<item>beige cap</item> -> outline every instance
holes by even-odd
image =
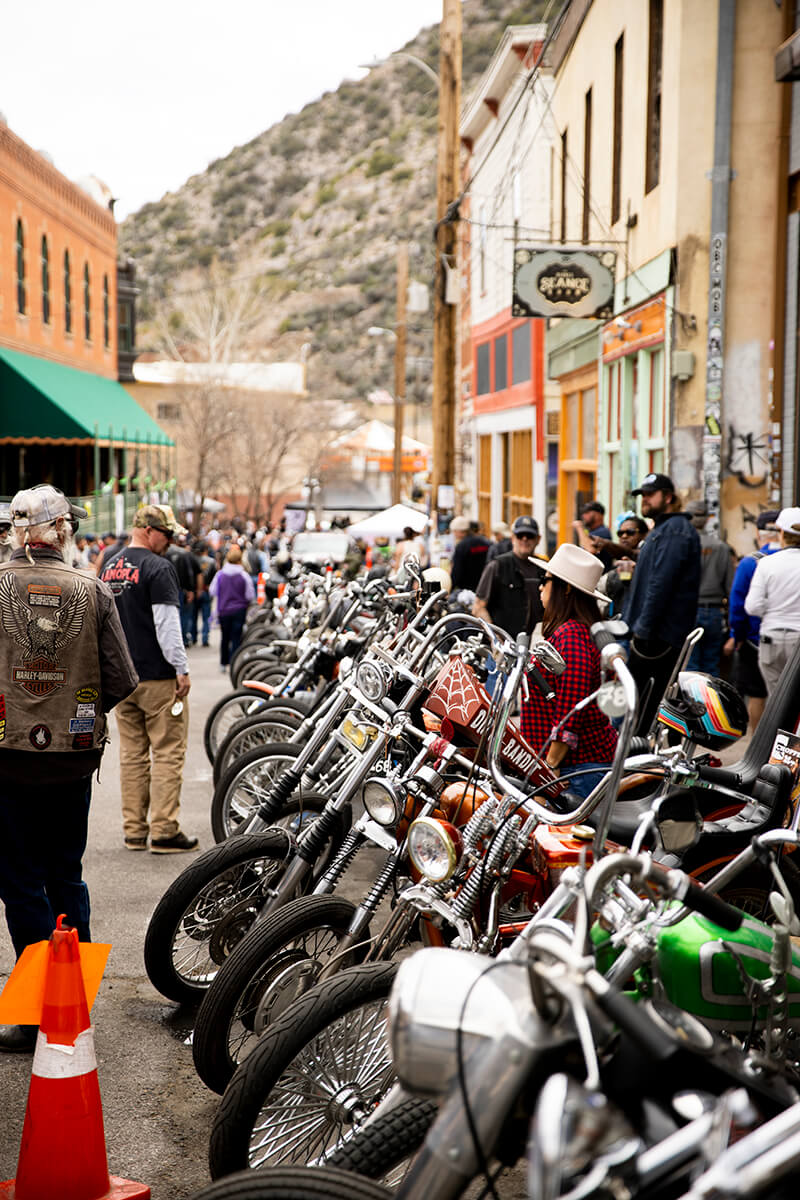
[[[189,533],[187,528],[178,523],[174,515],[173,509],[168,505],[145,505],[138,509],[134,517],[133,523],[134,527],[142,528],[151,527],[162,531],[172,536]]]

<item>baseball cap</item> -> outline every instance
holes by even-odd
[[[758,530],[767,530],[777,528],[776,523],[780,510],[765,510],[758,514],[756,521],[756,526]]]
[[[791,533],[800,534],[800,507],[789,507],[779,511],[775,523],[776,527],[780,530]]]
[[[468,518],[464,516],[456,516],[450,521],[449,530],[455,532],[466,532],[470,527],[470,522]]]
[[[189,532],[186,528],[177,522],[171,506],[157,504],[159,505],[145,505],[138,509],[134,517],[133,523],[134,527],[142,528],[151,527],[172,536]]]
[[[74,521],[88,517],[87,510],[70,502],[63,492],[51,485],[45,484],[18,491],[10,503],[10,518],[15,527],[28,527],[51,524],[60,516],[68,516]]]
[[[633,496],[652,493],[659,490],[664,490],[669,491],[675,494],[675,486],[672,480],[668,476],[658,473],[649,473],[643,480],[640,486],[631,492]]]
[[[517,535],[525,533],[536,535],[538,537],[540,532],[538,524],[532,516],[522,515],[515,519],[511,529],[512,534]]]
[[[11,526],[10,504],[3,502],[0,505],[0,526]]]

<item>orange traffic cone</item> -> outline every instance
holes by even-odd
[[[366,549],[365,556],[365,562],[364,564],[367,569],[371,568],[373,564],[373,553],[372,546],[368,545]]]
[[[151,1194],[149,1186],[109,1176],[94,1045],[82,972],[77,930],[62,925],[64,919],[61,915],[50,939],[41,1016],[15,1180],[0,1183],[0,1196],[20,1200],[147,1200]]]

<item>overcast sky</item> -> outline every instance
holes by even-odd
[[[93,173],[106,183],[117,200],[118,219],[174,189],[206,166],[348,78],[361,78],[360,66],[401,47],[423,27],[441,20],[443,0],[244,0],[135,0],[131,5],[112,0],[27,0],[3,6],[0,46],[0,108],[11,129],[35,149],[47,151],[62,172],[75,180]]]

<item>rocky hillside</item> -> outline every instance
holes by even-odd
[[[215,162],[176,191],[132,214],[120,228],[120,251],[135,258],[141,290],[138,348],[154,347],[154,316],[169,313],[169,327],[178,342],[187,336],[186,308],[197,290],[208,286],[209,271],[257,282],[261,316],[238,355],[268,361],[295,359],[308,342],[308,381],[313,396],[363,406],[367,393],[377,387],[392,387],[391,362],[376,356],[376,342],[366,334],[369,327],[394,325],[396,244],[409,243],[411,278],[429,282],[432,276],[437,106],[436,86],[426,72],[400,55],[371,70],[362,82],[347,82]],[[540,20],[545,0],[464,0],[463,97],[483,73],[506,26]],[[438,69],[438,26],[426,29],[402,49]],[[430,313],[409,329],[408,357],[431,357]],[[423,365],[410,373],[409,399],[422,400],[430,381]]]

